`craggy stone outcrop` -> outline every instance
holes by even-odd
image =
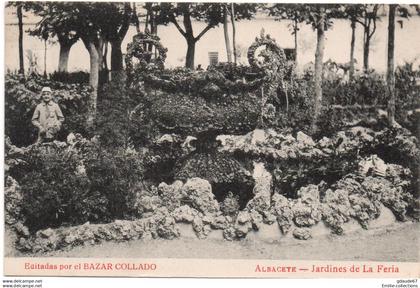
[[[255,181],[255,185],[253,191],[254,196],[247,204],[246,209],[250,211],[254,210],[261,213],[265,211],[269,210],[271,202],[272,185],[273,185],[272,179],[272,175],[268,172],[264,166],[264,163],[254,162],[254,172],[253,177]]]
[[[178,163],[175,169],[175,178],[184,181],[188,179],[197,178],[205,179],[211,184],[213,193],[220,202],[224,200],[228,193],[230,192],[239,197],[239,202],[242,209],[252,196],[252,190],[254,185],[254,181],[249,171],[247,171],[241,163],[229,155],[215,151],[212,152],[194,153]]]
[[[286,197],[274,189],[273,176],[268,171],[263,161],[254,163],[253,188],[253,197],[244,207],[240,207],[238,195],[229,192],[220,205],[215,196],[211,181],[196,177],[174,182],[170,184],[162,183],[146,191],[139,191],[135,206],[142,218],[134,221],[120,220],[105,224],[86,224],[77,226],[40,230],[32,236],[19,217],[19,204],[21,200],[18,183],[7,176],[5,193],[6,203],[6,223],[13,225],[19,236],[18,246],[21,250],[38,253],[104,241],[123,241],[144,238],[158,238],[173,239],[179,237],[178,223],[190,223],[198,238],[206,238],[213,229],[223,230],[223,235],[228,241],[244,238],[252,231],[258,231],[263,223],[272,224],[276,222],[283,234],[291,233],[297,239],[311,239],[311,227],[322,221],[336,234],[344,234],[344,224],[355,218],[364,229],[369,228],[369,223],[380,215],[382,204],[389,208],[396,216],[398,220],[404,220],[415,212],[417,205],[414,190],[412,170],[399,165],[386,163],[379,155],[372,154],[362,158],[352,173],[347,173],[336,181],[315,183],[298,186],[294,199]],[[355,149],[367,144],[374,146],[382,134],[365,128],[354,127],[329,138],[314,141],[308,136],[300,133],[295,137],[278,134],[271,130],[259,130],[244,136],[228,136],[221,150],[232,152],[242,151],[251,155],[269,157],[273,159],[307,159],[327,157]],[[404,140],[397,137],[391,144],[404,150],[406,157],[414,159],[418,152],[408,150],[417,148],[415,139]]]
[[[5,223],[11,225],[15,224],[22,221],[22,216],[21,209],[22,209],[21,205],[23,198],[20,188],[19,183],[14,179],[10,176],[7,176],[5,180],[5,188],[4,192],[5,202]]]
[[[273,213],[276,217],[279,227],[283,234],[287,234],[290,230],[292,228],[294,215],[293,212],[291,202],[289,199],[282,195],[278,194],[274,194],[272,198],[272,209]]]
[[[310,229],[306,228],[297,228],[293,230],[293,235],[296,239],[303,240],[307,240],[311,238],[312,238],[311,232]]]
[[[220,209],[219,204],[215,198],[212,192],[212,188],[209,182],[206,180],[198,178],[193,178],[187,180],[187,181],[182,188],[182,201],[188,203],[193,208],[204,214],[210,214],[218,212]]]
[[[344,234],[343,225],[350,220],[351,215],[350,214],[351,206],[350,202],[348,198],[348,191],[344,189],[335,189],[337,190],[328,189],[325,194],[322,200],[322,218],[325,224],[332,229],[333,233],[338,234]]]

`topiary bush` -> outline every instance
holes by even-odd
[[[147,118],[155,124],[161,133],[174,133],[186,136],[189,135],[196,136],[198,134],[216,130],[219,134],[224,133],[240,134],[251,130],[256,127],[259,114],[257,109],[258,99],[252,95],[240,96],[233,98],[227,98],[214,102],[207,101],[199,96],[190,96],[182,94],[170,94],[156,90],[156,93],[151,95],[150,106],[147,113]]]

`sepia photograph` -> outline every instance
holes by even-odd
[[[24,2],[4,2],[4,269],[6,275],[201,277],[371,277],[420,278],[419,258],[420,178],[420,4],[346,4],[226,2]]]

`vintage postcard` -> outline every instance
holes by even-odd
[[[4,10],[5,55],[4,92],[5,129],[4,182],[4,276],[236,277],[269,278],[397,278],[399,287],[417,287],[415,279],[419,277],[420,155],[419,136],[420,102],[420,6],[416,4],[335,4],[216,2],[25,2],[6,2]]]

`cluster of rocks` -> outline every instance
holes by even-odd
[[[253,190],[253,197],[243,209],[239,209],[238,196],[229,192],[222,203],[217,201],[211,183],[207,180],[196,177],[182,181],[178,180],[170,184],[164,183],[139,191],[135,206],[141,216],[137,221],[119,220],[104,224],[93,224],[87,223],[77,226],[41,230],[32,235],[24,225],[26,219],[21,219],[20,206],[22,196],[18,183],[8,175],[6,179],[5,199],[6,205],[6,222],[18,235],[17,247],[23,251],[38,253],[105,241],[120,241],[156,238],[173,239],[181,236],[180,227],[181,223],[190,225],[198,239],[206,238],[213,230],[221,230],[225,239],[232,240],[245,238],[250,232],[260,230],[263,225],[277,225],[282,234],[291,234],[295,238],[305,240],[312,237],[312,228],[322,222],[336,234],[345,233],[345,224],[354,219],[366,230],[369,226],[370,221],[379,217],[382,205],[388,207],[400,221],[405,221],[408,211],[413,218],[418,218],[419,201],[410,192],[413,184],[411,170],[396,164],[387,164],[375,154],[360,160],[359,171],[348,174],[330,186],[324,182],[306,185],[298,189],[296,200],[276,192],[273,186],[273,176],[266,168],[264,162],[254,162],[254,171],[252,178],[255,183]],[[366,143],[374,143],[377,136],[372,130],[356,127],[330,138],[324,138],[316,142],[301,132],[296,137],[286,136],[270,131],[257,130],[244,136],[229,136],[222,139],[223,144],[221,150],[231,152],[240,150],[254,155],[271,155],[275,157],[294,157],[298,154],[310,157],[327,153],[331,150],[344,152]],[[407,152],[415,156],[417,152],[410,151],[418,146],[395,139],[395,143],[406,148]]]
[[[8,175],[5,180],[5,188],[4,192],[5,200],[5,223],[11,225],[18,223],[16,222],[21,222],[22,218],[22,209],[21,205],[23,198],[20,187],[18,183],[15,179]]]
[[[258,230],[261,223],[270,224],[277,222],[281,232],[285,234],[291,232],[294,237],[300,239],[309,239],[311,235],[311,228],[322,221],[336,234],[342,234],[344,230],[344,224],[354,219],[364,228],[368,230],[369,222],[379,217],[382,205],[390,209],[400,222],[406,220],[406,213],[411,208],[416,207],[416,201],[408,191],[408,186],[410,176],[407,170],[400,166],[391,164],[387,169],[385,177],[379,176],[369,176],[358,174],[349,174],[327,189],[324,182],[317,185],[310,184],[299,189],[297,199],[291,199],[277,193],[271,196],[271,202],[268,208],[266,203],[260,202],[263,209],[258,210],[258,206],[254,207],[248,206],[244,211],[240,211],[235,222],[224,234],[226,239],[244,238],[251,230]]]
[[[214,229],[224,229],[230,219],[221,214],[219,204],[215,199],[208,181],[197,178],[193,178],[184,183],[177,181],[170,185],[162,183],[154,190],[138,199],[137,207],[142,213],[141,219],[133,221],[125,220],[117,220],[111,223],[101,224],[94,224],[86,223],[82,225],[70,227],[62,227],[55,229],[50,228],[38,231],[33,235],[27,234],[21,236],[17,244],[20,250],[38,253],[87,244],[93,244],[105,241],[122,241],[147,238],[156,238],[173,239],[180,236],[179,228],[176,223],[190,223],[198,238],[204,238]]]
[[[318,185],[311,184],[299,189],[297,199],[291,199],[277,193],[272,195],[272,177],[259,163],[255,163],[258,171],[254,173],[256,184],[254,191],[255,196],[243,210],[227,215],[221,211],[220,206],[213,195],[210,183],[206,180],[198,178],[189,179],[185,183],[176,181],[170,185],[162,183],[138,199],[137,206],[142,215],[141,219],[132,221],[120,220],[104,224],[95,224],[85,223],[84,225],[41,230],[32,235],[27,230],[19,221],[10,222],[19,233],[18,249],[36,253],[68,248],[80,245],[99,243],[103,241],[120,241],[157,238],[172,239],[180,236],[179,223],[190,224],[197,237],[201,239],[205,238],[214,230],[222,230],[225,239],[232,240],[244,238],[252,231],[258,231],[263,224],[271,225],[276,223],[283,234],[291,233],[295,238],[305,240],[312,237],[311,228],[322,221],[336,233],[340,234],[344,232],[343,225],[355,218],[364,228],[368,228],[369,221],[379,217],[381,203],[391,209],[399,220],[404,220],[408,207],[412,206],[414,200],[411,194],[406,192],[410,176],[409,171],[398,165],[388,165],[385,176],[365,176],[358,174],[350,174],[325,190],[325,182]],[[18,206],[19,198],[14,202],[11,197],[19,190],[17,183],[8,178],[6,194],[11,205]],[[10,220],[12,208],[6,208],[6,215]]]
[[[397,151],[405,156],[406,160],[411,160],[417,164],[420,160],[420,152],[417,139],[407,130],[403,128],[389,128],[379,131],[375,131],[369,128],[357,126],[336,133],[330,137],[324,137],[316,142],[310,137],[302,132],[298,132],[295,138],[292,134],[287,134],[279,133],[272,129],[263,130],[259,129],[250,132],[244,135],[221,135],[217,138],[222,142],[221,151],[232,153],[244,153],[251,157],[262,157],[277,160],[285,160],[299,158],[327,157],[333,154],[342,154],[356,150],[361,150],[366,147],[387,146],[393,148]]]

